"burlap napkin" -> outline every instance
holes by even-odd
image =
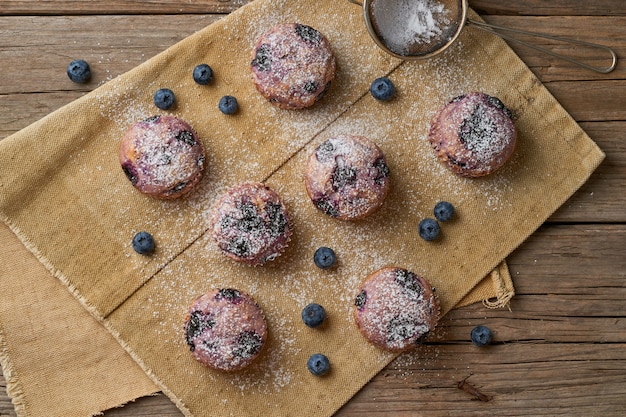
[[[0,306],[0,360],[9,393],[18,416],[79,417],[96,415],[105,410],[123,405],[139,397],[150,395],[159,389],[97,320],[93,318],[67,290],[23,245],[5,224],[0,224],[0,251],[4,254],[0,266],[0,292],[2,299]],[[505,261],[472,290],[458,306],[482,301],[491,305],[505,303],[513,292]]]
[[[469,292],[583,183],[604,155],[502,41],[489,35],[466,30],[459,42],[441,57],[424,63],[401,63],[376,49],[363,28],[360,9],[354,5],[328,2],[258,0],[178,44],[153,59],[0,143],[0,212],[3,219],[35,255],[118,340],[156,384],[188,415],[330,415],[394,357],[366,344],[350,320],[350,308],[358,283],[379,266],[398,264],[425,275],[438,290],[444,312],[467,299]],[[181,201],[159,202],[137,194],[116,164],[119,138],[131,122],[154,114],[151,95],[162,86],[176,91],[179,105],[172,111],[192,123],[208,147],[210,172],[194,195]],[[456,178],[439,165],[424,139],[428,121],[433,112],[451,97],[470,90],[482,90],[500,97],[516,113],[521,143],[512,161],[497,176],[473,181]],[[377,141],[389,159],[394,188],[384,207],[368,220],[352,223],[333,222],[317,211],[307,199],[302,182],[303,160],[322,139],[336,132],[362,133]],[[276,110],[256,94],[248,76],[249,52],[256,37],[276,22],[297,21],[316,27],[328,36],[338,58],[338,79],[325,99],[312,110],[293,112]],[[213,286],[235,286],[254,295],[266,312],[271,333],[266,352],[252,368],[237,374],[220,374],[197,365],[187,350],[182,333],[182,321],[190,299]],[[245,268],[221,257],[205,233],[210,205],[226,186],[248,179],[263,180],[281,193],[295,218],[296,234],[286,254],[264,268]],[[445,225],[443,239],[434,244],[418,239],[415,226],[440,198],[452,201],[459,208],[457,221]],[[392,103],[376,103],[367,93],[371,78],[388,73],[398,87],[399,97]],[[311,300],[324,304],[331,317],[323,330],[304,329],[299,320],[300,309]],[[128,245],[133,233],[145,229],[155,234],[159,249],[151,259],[136,255]],[[331,245],[339,255],[339,268],[322,272],[311,265],[312,251],[319,245]],[[331,374],[320,380],[309,375],[304,366],[309,353],[325,352],[334,364]],[[218,77],[214,85],[199,88],[190,78],[191,69],[199,62],[210,62]],[[217,99],[227,93],[240,98],[241,113],[228,118],[216,110]],[[510,277],[504,272],[504,286],[479,285],[490,297],[511,290]]]
[[[2,259],[0,266],[0,292],[2,299],[0,306],[0,357],[3,373],[7,381],[7,389],[19,416],[81,417],[93,415],[128,402],[138,397],[149,395],[159,390],[109,333],[77,302],[60,282],[50,275],[49,271],[31,254],[5,225],[0,224],[0,236]]]

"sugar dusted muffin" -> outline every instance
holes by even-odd
[[[494,172],[504,165],[513,153],[516,143],[517,135],[511,112],[499,99],[481,92],[473,92],[455,98],[437,112],[432,118],[429,133],[429,140],[436,154],[443,164],[456,174],[463,177],[475,178],[485,176]]]
[[[327,39],[317,30],[309,26],[297,23],[283,23],[275,26],[259,38],[253,48],[251,66],[252,77],[257,90],[273,104],[280,108],[287,109],[302,109],[311,106],[321,98],[329,88],[335,76],[336,66],[334,55]]]
[[[329,138],[320,144],[310,156],[306,167],[305,182],[307,193],[316,207],[329,216],[342,220],[349,220],[363,218],[372,213],[382,205],[390,187],[390,172],[383,153],[379,147],[372,141],[362,136],[350,135],[338,135]]]
[[[235,289],[223,288],[210,291],[196,298],[190,306],[185,322],[185,338],[195,358],[201,363],[211,368],[224,371],[235,371],[246,367],[258,357],[267,339],[267,326],[263,312],[251,296]]]
[[[251,182],[246,182],[233,187],[222,196],[214,207],[211,216],[211,236],[225,255],[236,261],[253,266],[261,265],[278,257],[287,247],[292,235],[292,224],[290,216],[280,197],[273,189],[261,183]]]
[[[365,338],[371,343],[384,350],[398,352],[410,350],[422,341],[435,327],[439,319],[440,307],[438,299],[428,281],[414,273],[400,267],[385,267],[370,275],[360,288],[354,303],[354,317],[357,326]]]
[[[205,150],[203,144],[192,127],[185,120],[169,115],[151,117],[133,124],[127,131],[121,141],[119,152],[119,161],[126,176],[135,188],[146,195],[161,199],[172,199],[180,197],[189,192],[201,179],[204,171],[205,159]]]

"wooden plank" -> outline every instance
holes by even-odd
[[[447,416],[452,415],[475,416],[493,415],[504,416],[541,416],[548,415],[583,416],[598,415],[621,416],[626,402],[622,390],[626,381],[623,349],[625,344],[588,346],[579,344],[557,345],[543,345],[535,343],[494,345],[477,353],[475,347],[468,345],[427,345],[413,355],[402,357],[380,374],[335,416],[342,417],[364,415],[372,416],[411,415]],[[470,384],[492,399],[487,402],[476,401],[474,397],[457,388],[457,383],[467,377]]]
[[[511,15],[548,16],[559,16],[568,15],[591,16],[616,15],[626,15],[626,8],[623,3],[612,0],[595,0],[591,1],[575,0],[518,0],[514,1],[490,0],[469,0],[469,5],[476,10],[486,14]]]
[[[626,399],[623,395],[626,384],[626,291],[626,276],[626,225],[544,225],[508,258],[508,262],[518,292],[509,309],[487,310],[479,304],[452,311],[444,317],[439,328],[417,352],[402,356],[379,374],[336,415],[343,417],[365,413],[372,416],[413,415],[427,409],[428,415],[441,416],[451,413],[537,416],[544,415],[587,416],[601,411],[610,416],[617,416],[626,406]],[[168,399],[161,395],[144,399],[119,409],[107,411],[104,416],[181,416]],[[494,330],[494,344],[484,349],[475,348],[469,341],[470,329],[477,324],[486,324]],[[470,395],[456,388],[456,383],[469,375],[469,382],[493,399],[487,403],[473,400]]]
[[[214,21],[221,15],[104,16],[0,17],[0,64],[5,72],[0,93],[29,92],[37,87],[42,88],[42,80],[46,80],[45,90],[79,88],[68,83],[63,70],[70,60],[78,57],[100,65],[94,67],[94,80],[92,84],[101,82],[109,76],[119,74]],[[542,18],[494,16],[487,20],[513,28],[522,28],[597,42],[613,47],[620,56],[626,55],[626,17],[586,18],[561,18],[548,21]],[[609,82],[626,78],[626,65],[621,63],[615,71],[607,75],[596,74],[564,61],[549,57],[526,47],[511,44],[515,50],[544,83],[568,81],[601,80],[608,82],[607,88],[623,88],[622,84]],[[558,50],[572,55],[580,53],[587,63],[600,65],[608,65],[607,53],[584,50],[568,51],[562,48]],[[597,36],[597,27],[608,28],[605,36]],[[607,104],[623,110],[622,102],[608,102]],[[556,42],[540,42],[541,46],[552,47]],[[117,30],[102,32],[100,27],[113,27]],[[598,94],[603,94],[603,86],[599,86]],[[76,33],[81,33],[80,39],[76,38]],[[465,30],[477,30],[469,27]]]
[[[581,126],[606,154],[606,158],[585,184],[562,206],[551,217],[548,221],[555,222],[626,222],[626,210],[622,199],[616,196],[616,190],[626,190],[626,184],[626,137],[626,122],[620,121],[618,122],[582,122]]]
[[[157,14],[180,13],[229,13],[252,0],[210,0],[182,2],[178,0],[120,0],[102,1],[80,0],[3,0],[0,6],[0,15],[57,15],[94,14]],[[506,15],[586,15],[590,16],[615,15],[626,15],[626,9],[617,7],[615,0],[596,0],[592,1],[574,0],[518,0],[514,2],[510,2],[499,0],[469,0],[470,6],[483,13]]]
[[[0,18],[0,70],[2,74],[0,85],[0,94],[18,94],[57,91],[90,91],[100,84],[131,69],[186,37],[216,21],[221,15],[178,15],[174,16],[98,16],[6,17]],[[71,83],[66,74],[67,66],[72,59],[83,59],[90,63],[92,71],[92,80],[86,84]],[[102,31],[102,27],[115,28],[115,30]]]
[[[2,0],[0,7],[0,15],[74,15],[97,14],[185,14],[192,13],[196,14],[229,13],[252,0],[213,0],[191,1],[167,0],[116,0],[104,1],[82,0]]]
[[[3,374],[1,366],[0,369],[0,416],[3,417],[7,416],[8,417],[16,417],[16,413],[9,397],[6,390],[7,385],[6,380]]]
[[[620,58],[626,54],[626,17],[587,17],[575,16],[541,17],[484,16],[487,22],[507,28],[517,29],[598,44],[611,47]],[[563,60],[514,42],[506,41],[512,48],[541,80],[545,83],[554,81],[613,80],[626,78],[626,65],[619,61],[616,70],[608,74],[599,74]],[[608,67],[611,63],[611,55],[605,50],[540,38],[514,35],[522,40],[591,65],[599,67]],[[465,30],[478,30],[469,26]]]

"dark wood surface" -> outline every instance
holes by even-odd
[[[403,357],[386,368],[338,412],[337,416],[515,416],[626,416],[626,64],[623,60],[611,74],[596,74],[544,56],[532,50],[511,45],[580,125],[607,154],[606,159],[585,185],[534,234],[507,259],[517,292],[508,309],[488,310],[479,304],[456,310],[445,316],[436,335],[415,355]],[[1,0],[0,5],[0,139],[12,134],[99,85],[145,61],[178,41],[246,3],[242,1],[36,0]],[[626,58],[626,2],[622,0],[474,0],[469,3],[489,22],[603,43],[615,49],[621,59]],[[156,395],[104,413],[106,417],[182,415],[165,395]],[[86,85],[69,85],[64,68],[76,56],[97,64],[93,82]],[[486,324],[495,331],[495,344],[480,350],[469,343],[469,331],[476,324]],[[0,371],[0,417],[16,415],[5,388],[6,383]],[[466,378],[466,382],[491,400],[480,402],[473,393],[458,388],[458,383]],[[581,52],[591,62],[600,62],[593,52]]]

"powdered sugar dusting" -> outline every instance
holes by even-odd
[[[390,50],[402,56],[421,55],[428,53],[444,44],[455,32],[458,25],[454,12],[455,8],[450,8],[446,1],[442,3],[436,0],[409,0],[387,1],[375,0],[371,2],[370,11],[372,22],[379,37]]]
[[[516,138],[516,130],[508,110],[499,99],[481,92],[472,92],[456,98],[441,108],[431,123],[429,134],[429,139],[435,151],[441,160],[454,172],[459,175],[469,177],[481,177],[496,171],[507,161],[515,148]]]
[[[383,154],[375,144],[365,137],[353,135],[342,135],[329,138],[318,146],[309,159],[306,169],[306,186],[310,197],[318,208],[332,217],[343,219],[351,219],[363,217],[377,209],[382,203],[389,189],[389,170]]]
[[[375,273],[365,282],[356,298],[355,304],[357,309],[356,318],[359,328],[371,342],[389,350],[404,350],[413,346],[433,329],[438,317],[439,310],[430,288],[425,286],[426,282],[411,272],[400,268],[385,268]]]

